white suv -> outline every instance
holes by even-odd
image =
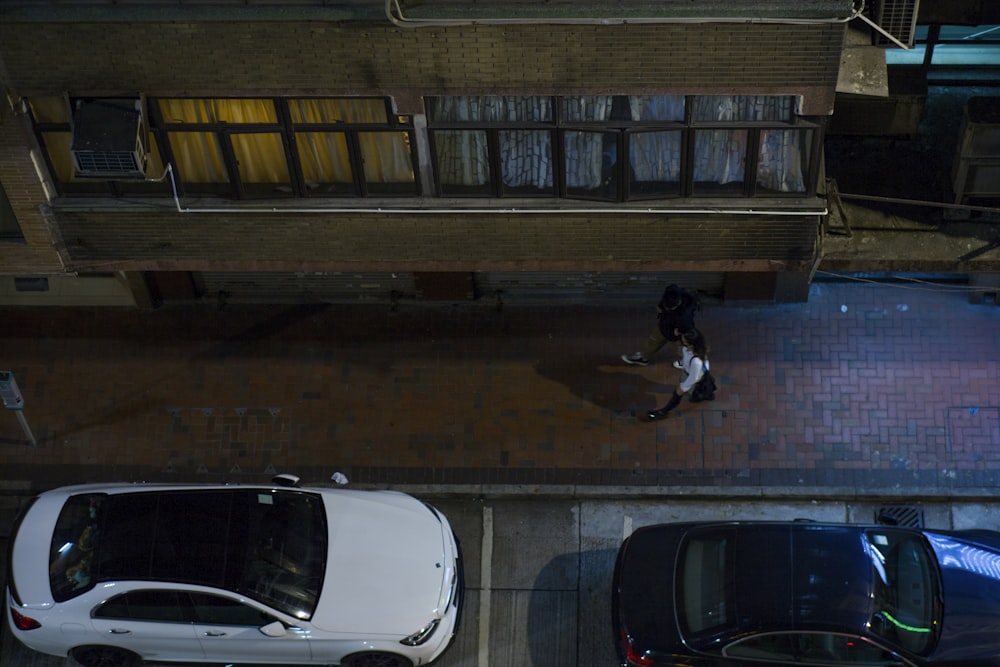
[[[339,664],[349,667],[408,667],[432,662],[448,647],[459,622],[463,589],[462,564],[458,545],[447,519],[431,506],[400,492],[268,486],[114,484],[65,487],[40,494],[18,520],[12,539],[6,600],[13,634],[28,647],[48,654],[73,657],[85,667],[124,667],[148,660],[230,663]]]

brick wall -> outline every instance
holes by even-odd
[[[805,216],[598,214],[401,214],[159,213],[107,213],[67,212],[59,214],[71,269],[108,269],[281,271],[392,270],[432,271],[565,270],[742,270],[771,271],[810,265],[818,232],[818,218]]]
[[[209,22],[201,23],[25,23],[0,26],[0,44],[11,75],[11,87],[20,95],[75,93],[219,94],[252,92],[342,94],[389,94],[398,99],[403,113],[414,112],[420,95],[519,92],[540,94],[705,92],[804,95],[804,114],[819,115],[831,112],[844,32],[844,25],[702,24],[591,26],[551,25],[478,26],[412,30],[374,23],[241,23]]]
[[[575,94],[648,93],[791,94],[803,96],[802,114],[821,115],[831,112],[844,30],[841,24],[807,26],[752,24],[462,27],[408,30],[381,23],[274,22],[270,23],[7,23],[0,26],[0,52],[12,98],[57,94],[238,95],[256,94],[391,95],[402,113],[420,112],[422,95],[490,93]],[[545,215],[432,216],[280,214],[81,213],[57,212],[51,234],[42,215],[46,198],[28,156],[32,140],[14,123],[0,123],[0,175],[25,234],[23,253],[0,247],[0,272],[60,270],[58,249],[64,246],[69,270],[332,270],[363,267],[372,270],[632,270],[782,270],[786,262],[811,262],[818,227],[814,218],[738,216]]]
[[[41,274],[58,273],[62,271],[62,264],[53,239],[58,237],[58,232],[52,228],[44,213],[46,200],[44,189],[32,161],[28,147],[29,133],[23,126],[24,119],[16,116],[9,106],[3,105],[0,109],[0,179],[24,239],[0,239],[0,273]]]

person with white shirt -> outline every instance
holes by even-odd
[[[674,367],[683,371],[682,381],[676,386],[670,399],[664,407],[647,412],[646,417],[650,420],[659,420],[667,417],[669,413],[678,406],[682,399],[702,378],[705,372],[709,370],[710,366],[708,359],[708,346],[704,335],[695,327],[681,334],[681,360],[673,362]]]

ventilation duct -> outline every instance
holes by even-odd
[[[144,104],[142,98],[107,98],[103,99],[76,99],[73,104],[71,149],[76,177],[86,178],[119,179],[144,179],[147,160],[147,131],[143,110]]]
[[[873,21],[883,31],[897,40],[908,48],[913,46],[918,14],[919,0],[876,0],[873,9]],[[875,46],[892,47],[898,45],[881,32],[877,31],[874,34]]]

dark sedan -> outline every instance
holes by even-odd
[[[853,525],[804,522],[665,523],[639,528],[620,546],[614,574],[612,608],[614,634],[620,660],[625,666],[726,667],[772,664],[983,667],[1000,665],[1000,533],[986,530],[946,532],[878,525]]]

